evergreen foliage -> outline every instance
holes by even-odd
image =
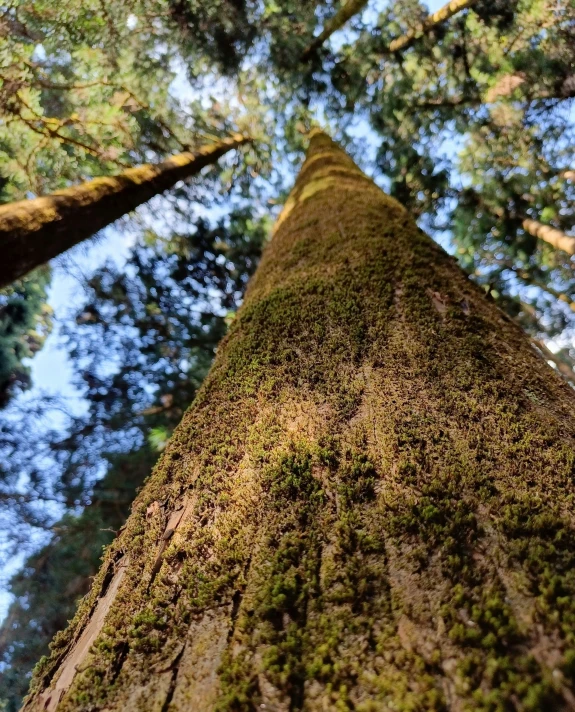
[[[23,361],[33,356],[41,347],[50,330],[51,318],[51,310],[46,301],[46,290],[49,279],[49,269],[42,268],[0,291],[0,408],[4,407],[15,393],[27,389],[30,385],[29,367]]]
[[[133,498],[197,390],[209,368],[216,347],[226,330],[226,320],[233,314],[257,262],[265,234],[264,227],[241,210],[217,226],[200,219],[192,233],[183,232],[165,241],[150,233],[135,249],[125,267],[104,266],[93,275],[87,287],[86,300],[65,330],[70,353],[82,381],[90,412],[71,421],[65,438],[58,432],[43,434],[47,447],[30,462],[30,450],[17,454],[13,451],[24,446],[30,433],[11,431],[13,453],[3,479],[4,508],[21,504],[20,518],[37,524],[43,513],[36,511],[37,502],[20,502],[17,490],[7,490],[22,470],[37,473],[36,485],[40,501],[46,499],[52,476],[59,484],[50,495],[70,511],[50,527],[53,535],[45,546],[31,556],[10,584],[14,599],[0,636],[0,665],[4,668],[2,697],[10,710],[17,710],[28,685],[30,668],[47,650],[48,642],[73,614],[77,599],[88,590],[89,579],[97,570],[103,546],[113,539],[112,533],[123,525]],[[50,461],[53,472],[45,472]]]

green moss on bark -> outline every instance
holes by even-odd
[[[239,313],[221,347],[211,373],[137,501],[124,531],[108,552],[105,568],[121,555],[129,559],[128,571],[100,634],[57,710],[260,710],[403,710],[569,710],[575,665],[573,478],[574,394],[532,350],[519,329],[476,289],[448,256],[417,228],[405,209],[384,194],[326,137],[318,134]],[[37,691],[57,682],[60,660],[90,616],[106,578],[104,573],[35,683]],[[32,697],[28,709],[40,708],[46,698]]]

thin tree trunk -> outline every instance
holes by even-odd
[[[544,358],[548,361],[552,361],[555,365],[557,369],[567,381],[573,385],[575,385],[575,373],[572,367],[571,367],[549,349],[543,341],[537,339],[533,339],[534,344],[541,352]]]
[[[575,254],[575,237],[568,235],[562,231],[529,218],[522,219],[522,227],[527,233],[549,244],[555,248],[563,251],[571,255]],[[503,209],[492,208],[486,203],[480,194],[474,191],[473,194],[478,206],[488,213],[499,219],[503,217],[504,213]]]
[[[434,13],[430,14],[425,20],[401,36],[392,41],[388,49],[389,53],[395,53],[406,49],[412,45],[415,41],[431,31],[432,29],[446,21],[459,12],[472,6],[475,0],[452,0]]]
[[[0,247],[2,254],[0,265],[0,287],[4,286],[77,244],[156,195],[171,187],[179,181],[194,175],[206,166],[214,163],[227,152],[249,140],[241,136],[235,136],[202,148],[196,152],[176,155],[157,165],[148,164],[127,170],[118,176],[99,178],[34,199],[21,201],[0,206]]]
[[[555,248],[566,252],[571,255],[575,255],[575,237],[568,235],[560,230],[531,219],[526,219],[521,223],[526,232],[533,236],[546,242]]]
[[[513,262],[509,260],[494,259],[492,253],[482,251],[481,256],[490,258],[496,264],[504,269],[512,272],[525,284],[529,286],[533,286],[545,292],[556,299],[568,305],[571,310],[575,312],[575,302],[570,294],[556,290],[549,285],[531,275],[528,271],[514,266]]]
[[[453,260],[418,228],[406,209],[385,194],[325,135],[317,133],[242,306],[201,390],[136,501],[129,522],[106,554],[100,574],[67,631],[54,641],[52,656],[37,668],[26,710],[133,712],[140,710],[182,712],[373,710],[565,710],[574,708],[575,564],[574,480],[575,394],[530,345],[524,334],[464,274]]]
[[[308,61],[334,33],[343,27],[350,19],[361,11],[367,4],[368,0],[347,0],[333,17],[328,20],[320,33],[304,51],[301,58],[302,63]]]
[[[499,83],[487,91],[484,96],[457,96],[449,98],[438,97],[416,104],[417,108],[425,109],[446,108],[462,106],[473,108],[496,102],[499,98],[510,97],[517,88],[524,87],[522,99],[529,104],[545,101],[561,101],[572,99],[575,95],[572,81],[564,81],[549,90],[541,90],[535,95],[529,88],[528,78],[518,74],[510,74],[503,77]],[[575,179],[575,172],[571,172],[574,176],[570,179]],[[569,178],[567,172],[564,176]]]

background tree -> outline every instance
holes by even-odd
[[[248,143],[250,139],[239,134],[199,148],[195,151],[176,155],[158,164],[147,164],[130,169],[114,177],[99,178],[32,200],[20,201],[0,207],[0,239],[6,261],[0,272],[0,285],[6,285],[87,238],[157,195],[171,188],[177,183],[198,174],[230,151]]]
[[[29,368],[22,362],[40,349],[50,329],[51,311],[46,302],[46,284],[49,278],[49,271],[45,268],[38,271],[31,277],[27,277],[14,283],[0,291],[0,407],[5,406],[13,395],[29,387],[30,383]]]

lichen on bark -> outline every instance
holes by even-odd
[[[69,629],[55,641],[52,656],[38,667],[26,709],[149,711],[375,710],[572,710],[575,661],[574,394],[532,349],[524,335],[415,224],[405,208],[383,193],[325,134],[314,135],[304,165],[238,315],[220,349],[211,372],[137,500],[124,530],[108,551],[100,574]],[[58,679],[121,563],[125,568],[118,591],[90,651],[80,660],[71,686],[54,702]]]

